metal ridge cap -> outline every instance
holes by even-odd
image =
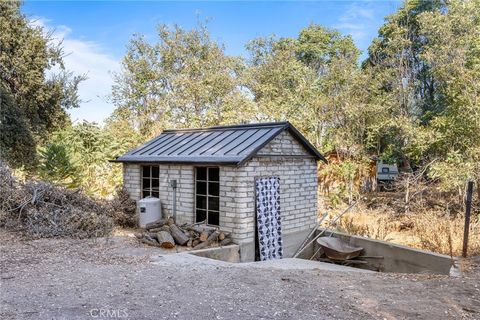
[[[161,132],[163,133],[187,132],[198,132],[216,130],[242,129],[257,128],[280,127],[285,127],[291,124],[287,121],[280,122],[269,122],[259,123],[241,124],[233,125],[215,126],[200,128],[173,129],[168,129]]]

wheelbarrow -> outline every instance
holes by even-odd
[[[363,249],[362,247],[356,247],[352,246],[337,238],[331,237],[321,237],[317,239],[317,243],[321,246],[325,254],[329,259],[339,261],[343,261],[351,259],[358,257],[361,253]]]

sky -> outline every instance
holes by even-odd
[[[224,44],[228,55],[247,56],[245,45],[251,39],[274,34],[279,37],[296,37],[301,29],[313,23],[336,29],[352,36],[364,59],[369,45],[383,23],[386,16],[396,11],[401,3],[397,0],[331,1],[264,1],[260,2],[250,1],[208,1],[194,2],[178,1],[174,2],[156,1],[28,1],[24,3],[22,10],[33,23],[54,31],[55,38],[63,39],[66,69],[78,74],[86,74],[88,79],[80,84],[79,95],[83,101],[80,107],[69,111],[73,122],[85,120],[101,124],[114,111],[114,106],[108,100],[113,82],[112,73],[120,71],[120,62],[126,51],[126,46],[134,33],[144,34],[148,41],[156,41],[156,26],[160,24],[177,24],[186,29],[194,28],[199,20],[208,20],[208,28],[213,39]]]

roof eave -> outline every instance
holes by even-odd
[[[258,152],[274,139],[282,132],[287,130],[307,151],[311,155],[317,160],[321,160],[328,163],[325,157],[319,153],[317,149],[289,122],[283,122],[256,124],[231,126],[222,126],[202,129],[170,130],[166,130],[160,135],[152,139],[141,146],[134,149],[115,159],[109,161],[115,163],[159,163],[172,164],[177,163],[199,165],[204,165],[209,164],[216,165],[220,164],[225,165],[234,165],[241,166],[258,154]],[[252,127],[253,126],[267,128],[271,127],[277,129],[273,134],[247,154],[241,158],[240,154],[235,157],[228,157],[225,159],[212,157],[203,159],[196,157],[192,157],[192,159],[184,158],[169,157],[160,158],[150,157],[145,157],[133,155],[139,150],[159,140],[163,134],[179,132],[185,133],[189,131],[195,132],[217,130]]]
[[[226,165],[237,166],[239,163],[239,161],[216,161],[208,160],[202,161],[194,160],[188,161],[190,160],[158,160],[150,159],[152,160],[144,159],[113,159],[108,162],[115,163],[121,163],[144,164],[177,164],[200,165]]]

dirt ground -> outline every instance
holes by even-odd
[[[92,240],[48,239],[29,241],[20,239],[17,234],[0,230],[1,268],[0,319],[99,319],[110,318],[133,319],[412,319],[480,319],[480,260],[470,261],[470,271],[458,278],[442,276],[346,272],[319,270],[285,269],[258,267],[254,265],[232,264],[186,255],[161,255],[159,249],[138,244],[135,240],[124,237]]]

